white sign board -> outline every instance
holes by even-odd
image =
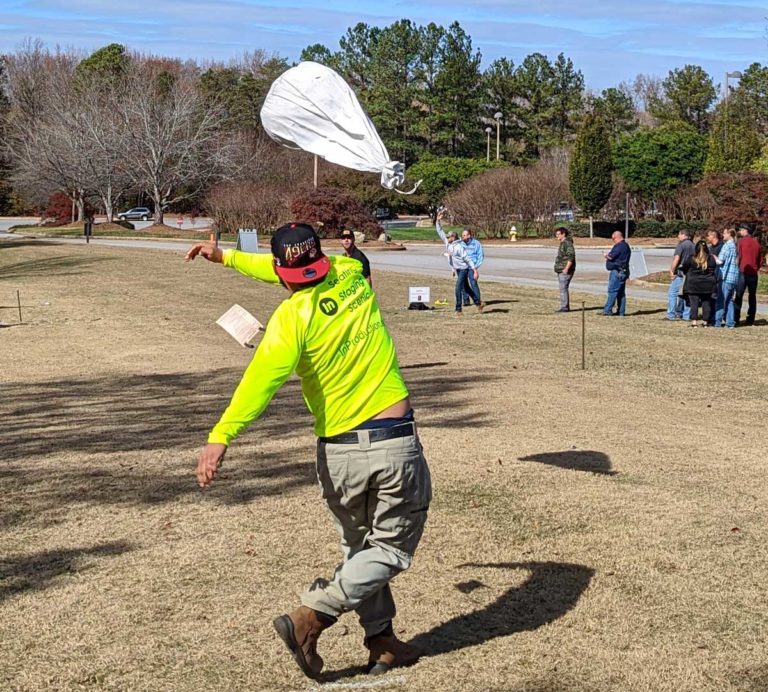
[[[237,250],[248,252],[258,252],[258,242],[257,229],[253,228],[238,228],[237,246]]]
[[[632,248],[630,260],[630,278],[641,278],[649,274],[643,250],[638,248]]]
[[[428,303],[430,302],[430,287],[409,287],[409,303],[413,303],[417,302]]]

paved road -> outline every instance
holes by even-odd
[[[37,217],[0,217],[0,233],[7,231],[12,226],[16,225],[35,224],[41,220]],[[196,218],[194,222],[187,216],[183,216],[183,221],[180,228],[184,230],[197,230],[205,228],[210,228],[212,219],[201,217]],[[152,225],[153,221],[130,220],[137,230],[141,230]],[[178,215],[165,215],[165,223],[170,226],[175,228],[179,228],[177,221]],[[97,221],[103,221],[106,217],[97,217]]]
[[[481,281],[494,281],[515,285],[540,287],[552,290],[557,290],[557,281],[552,269],[556,247],[500,246],[487,245],[485,249],[486,260],[481,269]],[[366,251],[374,269],[428,277],[450,278],[447,260],[442,254],[442,246],[438,244],[409,244],[406,251]],[[571,286],[571,291],[599,295],[605,294],[607,278],[602,255],[603,248],[577,248],[577,271]],[[99,238],[90,240],[92,244],[116,247],[160,249],[182,253],[192,243],[182,240],[141,240]],[[666,286],[629,285],[627,298],[654,301],[662,308],[666,303]],[[643,249],[649,273],[668,269],[672,253],[671,249]],[[55,242],[84,245],[84,238],[60,238]],[[758,305],[760,314],[768,313],[768,305]],[[0,231],[0,237],[14,237]]]

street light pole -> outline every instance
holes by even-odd
[[[492,127],[486,127],[485,132],[487,136],[487,144],[486,161],[489,162],[490,160],[490,135],[492,131]]]
[[[500,156],[500,121],[503,115],[501,112],[497,112],[494,114],[494,118],[496,121],[496,160],[499,160]]]
[[[725,110],[724,131],[724,150],[727,157],[728,143],[728,126],[729,114],[728,109],[730,88],[728,82],[729,78],[736,78],[740,79],[743,73],[739,71],[725,72],[725,96],[724,100],[725,102],[724,106]]]

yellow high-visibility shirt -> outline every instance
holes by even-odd
[[[400,372],[392,339],[384,324],[374,293],[362,274],[362,264],[353,258],[329,256],[331,267],[323,281],[315,286],[297,291],[279,305],[268,322],[264,335],[227,408],[209,435],[207,442],[229,444],[239,433],[260,416],[278,389],[295,370],[300,379],[304,399],[315,420],[315,433],[321,437],[332,436],[353,429],[409,395]],[[272,256],[227,250],[224,254],[224,265],[235,269],[247,276],[271,283],[280,283],[272,268]]]

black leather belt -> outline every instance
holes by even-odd
[[[413,435],[415,431],[414,423],[410,422],[393,426],[380,428],[364,429],[357,431],[352,431],[329,437],[323,437],[319,438],[321,442],[335,444],[358,444],[359,439],[358,432],[367,432],[371,443],[390,439],[394,439]]]

